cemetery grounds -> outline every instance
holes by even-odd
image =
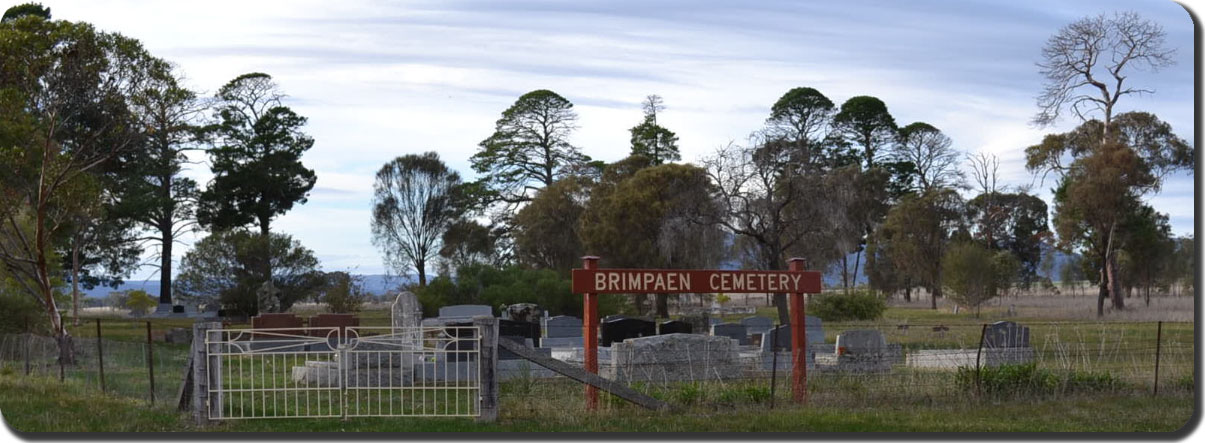
[[[197,428],[188,414],[175,409],[189,345],[162,343],[162,336],[169,328],[190,327],[192,319],[151,319],[154,343],[148,356],[145,320],[101,318],[104,367],[103,393],[97,365],[95,321],[89,318],[73,329],[80,365],[65,368],[61,382],[57,365],[32,366],[29,376],[19,359],[18,335],[5,335],[0,344],[0,412],[10,429],[18,432],[65,431],[264,431],[297,432],[354,431],[415,432],[666,431],[670,432],[993,431],[1128,431],[1175,432],[1188,424],[1195,412],[1193,297],[1156,297],[1148,309],[1135,300],[1133,309],[1098,323],[1080,311],[1089,311],[1090,297],[1005,297],[984,308],[979,318],[945,308],[930,311],[927,300],[894,301],[881,321],[824,323],[827,344],[845,329],[875,329],[904,349],[976,349],[983,324],[1007,319],[1030,327],[1037,365],[1019,370],[927,371],[898,366],[885,373],[812,372],[807,405],[791,404],[789,369],[732,379],[633,383],[634,388],[677,407],[673,412],[651,412],[603,392],[599,411],[585,411],[583,385],[563,377],[546,378],[520,377],[500,382],[499,421],[481,424],[465,418],[393,418],[232,420]],[[369,306],[360,314],[362,326],[389,326],[389,305]],[[153,363],[155,378],[153,405],[147,360]],[[757,314],[774,318],[774,311],[762,302]],[[1157,394],[1154,373],[1156,347],[1160,354]],[[738,322],[742,314],[724,320]]]

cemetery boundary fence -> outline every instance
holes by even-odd
[[[1104,390],[1132,395],[1192,395],[1196,362],[1195,325],[1190,322],[1027,322],[1029,350],[998,350],[983,345],[985,323],[825,323],[824,338],[809,345],[809,405],[876,404],[886,400],[986,399],[1002,395],[1063,394]],[[421,416],[423,407],[432,412],[437,400],[448,399],[437,414],[473,416],[486,420],[497,416],[500,379],[502,403],[533,408],[580,408],[583,388],[577,383],[525,363],[522,370],[490,374],[498,348],[485,343],[497,339],[497,319],[481,319],[479,338],[444,337],[448,343],[476,344],[482,366],[472,381],[459,377],[470,363],[450,362],[473,350],[446,347],[440,367],[438,352],[408,351],[392,344],[404,340],[389,328],[362,327],[324,335],[298,334],[308,348],[295,354],[274,354],[261,342],[244,352],[230,348],[220,369],[230,371],[242,362],[245,375],[231,375],[216,387],[227,413],[221,418],[298,415],[296,409],[309,404],[308,415],[343,417],[408,414]],[[34,332],[0,334],[0,377],[37,376],[64,380],[69,388],[140,400],[149,407],[176,407],[189,363],[190,342],[167,338],[179,331],[161,323],[120,319],[102,319],[100,336],[74,336],[75,364],[59,364],[56,340]],[[754,407],[779,407],[790,400],[790,352],[784,342],[778,352],[761,352],[755,338],[724,358],[711,349],[656,361],[626,360],[627,370],[617,371],[613,354],[601,361],[600,375],[638,374],[623,381],[634,388],[677,405],[748,403]],[[878,330],[887,346],[863,359],[839,352],[836,336],[855,330]],[[396,361],[409,357],[426,363],[408,375],[395,368]],[[345,371],[320,362],[337,360],[340,343],[346,348]],[[213,333],[214,348],[221,348],[234,330]],[[349,397],[336,407],[326,392],[346,392]],[[682,360],[703,370],[664,369]],[[397,385],[398,376],[420,380],[417,386]],[[294,376],[308,380],[302,389],[291,391]],[[313,399],[318,395],[332,404],[323,410]],[[256,382],[248,367],[264,371]],[[229,405],[242,405],[244,413],[234,414]],[[78,331],[95,329],[89,319]],[[740,371],[727,371],[722,365],[736,365]],[[311,403],[301,402],[308,391]],[[211,418],[207,406],[202,420]],[[581,365],[570,356],[566,363]],[[254,413],[244,412],[258,404]],[[552,356],[564,354],[554,348]]]

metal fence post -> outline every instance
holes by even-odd
[[[495,318],[483,316],[473,317],[473,324],[477,327],[480,339],[478,348],[479,374],[480,381],[479,390],[480,397],[478,422],[496,422],[498,415],[498,384],[497,369],[499,321]]]
[[[1159,321],[1157,327],[1156,350],[1155,363],[1154,378],[1153,395],[1157,395],[1158,391],[1159,371],[1161,347],[1161,341],[1162,321]]]
[[[101,319],[95,319],[97,337],[96,339],[98,358],[98,365],[97,367],[101,392],[105,393],[106,389],[105,388],[104,365],[103,354],[102,333],[101,328]]]
[[[976,357],[976,366],[975,370],[976,372],[975,379],[977,395],[982,395],[981,377],[981,358],[984,342],[986,332],[987,324],[983,324]]]
[[[150,404],[153,406],[155,402],[155,390],[153,350],[153,346],[151,322],[147,320],[146,325],[147,351],[146,355],[149,381],[149,389],[148,389]]]
[[[214,369],[216,374],[211,374],[210,367],[211,349],[207,342],[207,337],[210,330],[221,330],[221,322],[198,322],[193,325],[193,338],[192,349],[194,362],[193,367],[193,388],[192,392],[194,421],[200,426],[209,424],[211,418],[210,409],[211,403],[210,384],[216,381],[220,390],[221,378],[220,366]],[[218,407],[217,416],[221,416],[221,397],[218,395],[217,402]]]

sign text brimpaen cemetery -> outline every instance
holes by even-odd
[[[572,287],[574,293],[769,293],[773,292],[794,293],[818,293],[821,289],[821,273],[817,271],[733,271],[711,270],[588,269],[573,269],[572,274]]]

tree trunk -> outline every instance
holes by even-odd
[[[259,217],[259,222],[263,245],[262,258],[263,262],[262,265],[261,283],[270,281],[272,277],[270,234],[270,215],[261,214]]]
[[[1124,298],[1122,297],[1120,285],[1120,277],[1118,274],[1118,268],[1115,253],[1110,252],[1107,267],[1109,280],[1108,284],[1112,301],[1113,308],[1119,310],[1124,309]]]
[[[658,318],[669,318],[668,309],[668,294],[656,294],[655,297],[656,309],[655,316]]]
[[[74,326],[80,326],[79,311],[80,296],[78,284],[80,267],[79,262],[79,247],[78,238],[72,240],[72,267],[71,271],[72,277],[72,301],[73,305],[72,309],[73,321]]]
[[[642,316],[644,313],[644,306],[647,299],[647,294],[642,293],[640,294],[635,294],[633,298],[633,302],[635,306],[636,310],[637,316]]]
[[[420,287],[425,287],[427,284],[425,269],[425,261],[415,261],[415,267],[418,274]]]
[[[1097,304],[1097,317],[1103,317],[1103,311],[1104,301],[1108,296],[1108,283],[1105,270],[1102,268],[1100,271],[1099,290]]]
[[[849,282],[848,268],[847,259],[847,255],[841,258],[842,270],[841,268],[842,282],[842,287],[845,293],[848,294],[850,285]]]
[[[66,366],[75,364],[75,357],[72,337],[65,329],[61,329],[55,338],[59,349],[59,361],[62,365]]]
[[[172,250],[174,239],[172,235],[172,227],[170,221],[166,224],[166,228],[161,225],[160,230],[161,235],[160,268],[160,286],[159,303],[171,305],[172,301],[171,295],[172,287]]]
[[[777,309],[780,325],[785,325],[790,323],[789,306],[787,300],[787,295],[784,293],[775,293],[773,297],[774,304]]]
[[[941,292],[940,285],[936,285],[935,287],[929,288],[931,303],[931,310],[938,310],[936,301],[939,296],[940,298]]]
[[[904,299],[906,303],[910,303],[911,301],[911,290],[912,290],[911,286],[906,286],[905,288],[904,295]]]

